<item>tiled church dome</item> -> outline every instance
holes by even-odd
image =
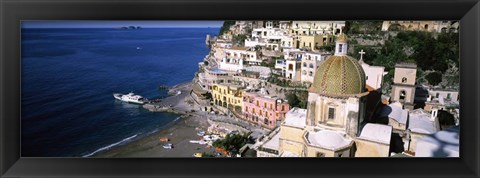
[[[366,80],[365,73],[363,69],[356,59],[349,56],[331,56],[324,61],[315,72],[314,81],[312,85],[311,91],[315,92],[321,95],[334,96],[348,96],[360,94],[365,92],[365,86]]]

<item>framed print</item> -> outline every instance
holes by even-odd
[[[2,15],[1,106],[1,177],[100,176],[106,177],[129,176],[260,177],[264,176],[305,177],[331,176],[344,177],[398,176],[471,177],[478,176],[478,101],[478,1],[406,2],[388,2],[306,1],[299,2],[267,1],[175,1],[86,1],[1,1]]]

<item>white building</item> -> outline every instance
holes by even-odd
[[[229,60],[230,61],[238,61],[242,60],[250,64],[257,64],[262,62],[262,61],[259,56],[259,52],[254,50],[253,48],[245,47],[230,47],[232,48],[225,49],[225,57],[227,60],[227,64]]]
[[[439,131],[439,124],[438,119],[436,116],[437,112],[432,111],[432,113],[431,114],[427,112],[422,109],[415,109],[415,110],[409,112],[408,130],[410,131],[410,142],[407,147],[409,151],[415,151],[416,149],[418,140],[428,135],[433,134],[438,131]]]
[[[431,134],[421,139],[417,142],[417,146],[415,152],[415,157],[459,157],[459,131],[460,133],[459,127],[454,127],[448,129]]]
[[[285,122],[282,124],[286,125],[301,128],[305,128],[306,124],[307,109],[303,109],[295,107],[286,113],[285,118]]]
[[[381,117],[388,117],[389,119],[388,125],[392,126],[394,130],[404,131],[408,128],[406,128],[408,119],[408,110],[404,109],[403,108],[402,104],[398,102],[395,102],[383,107],[380,114]]]
[[[292,21],[290,29],[292,35],[305,35],[326,34],[338,34],[343,33],[343,29],[345,26],[345,21]]]
[[[263,46],[276,51],[280,50],[280,47],[292,47],[293,45],[293,37],[289,35],[288,31],[286,29],[274,28],[273,26],[273,22],[269,21],[270,22],[266,22],[266,27],[264,28],[256,28],[252,30],[251,38],[245,40],[245,46],[251,47],[258,46]]]
[[[236,72],[240,70],[244,69],[244,67],[243,63],[244,63],[242,59],[236,60],[233,59],[233,60],[226,58],[224,58],[219,64],[219,69],[229,71],[234,71]]]
[[[295,60],[287,60],[285,61],[286,65],[285,78],[289,79],[293,81],[300,81],[301,79],[300,71],[301,65],[301,61]]]
[[[459,22],[457,21],[383,21],[382,27],[382,31],[389,31],[390,26],[394,25],[398,25],[402,30],[419,31],[438,32],[458,32],[459,26]]]
[[[324,61],[326,57],[330,56],[332,54],[325,52],[304,52],[306,53],[302,55],[301,64],[301,81],[304,82],[313,83],[314,75],[315,77],[315,72],[322,61]]]
[[[376,90],[382,88],[383,78],[388,72],[385,72],[385,67],[381,66],[372,66],[362,61],[360,61],[360,63],[365,72],[366,78],[366,84]]]
[[[459,92],[454,90],[442,89],[432,88],[434,89],[428,89],[429,97],[430,99],[439,98],[443,98],[444,100],[453,101],[459,101]]]
[[[270,68],[269,67],[261,66],[249,66],[244,69],[247,71],[258,72],[260,76],[259,77],[263,79],[266,79],[270,77],[271,73],[272,73]]]

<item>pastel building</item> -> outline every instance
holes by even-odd
[[[285,157],[388,157],[390,150],[390,144],[392,132],[392,127],[388,125],[365,123],[364,118],[366,111],[366,99],[369,94],[366,88],[365,80],[365,73],[357,60],[347,55],[347,38],[343,33],[337,38],[335,54],[329,57],[323,62],[319,66],[315,74],[313,83],[309,90],[308,99],[307,110],[294,108],[286,114],[285,120],[280,127],[280,135],[278,143],[278,156]]]
[[[318,50],[319,48],[320,47],[330,43],[333,42],[333,37],[332,35],[324,34],[315,34],[311,35],[298,35],[293,38],[293,45],[295,48],[311,50]]]
[[[231,110],[238,112],[240,112],[243,105],[243,87],[238,85],[232,84],[214,84],[212,87],[212,100],[215,105],[230,109]]]
[[[408,63],[400,63],[395,65],[395,70],[393,82],[392,86],[391,99],[392,102],[398,101],[403,104],[406,109],[413,110],[414,106],[414,100],[416,88],[415,84],[416,80],[416,76],[417,68],[416,64]]]
[[[278,98],[274,96],[269,96],[263,91],[258,92],[250,90],[252,91],[245,91],[243,95],[243,115],[245,120],[254,124],[258,124],[260,126],[269,129],[274,129],[277,125],[277,121],[281,121],[285,119],[285,115],[290,109],[289,104],[284,100]]]
[[[242,60],[245,62],[252,64],[257,63],[261,63],[262,61],[259,56],[259,52],[254,50],[253,48],[245,47],[230,47],[232,48],[225,49],[225,59],[227,62],[232,61],[238,61]]]
[[[198,74],[200,83],[203,88],[208,90],[212,90],[212,85],[217,84],[227,83],[231,83],[233,73],[216,68],[211,69],[209,68],[205,68],[205,71],[201,73]]]
[[[290,29],[291,30],[291,34],[296,35],[306,35],[325,34],[338,34],[342,33],[343,29],[345,26],[345,21],[292,21]]]
[[[322,61],[324,61],[326,57],[331,55],[330,53],[322,52],[307,52],[302,56],[301,65],[301,81],[304,82],[313,83],[314,75],[315,77],[315,72],[318,67]]]

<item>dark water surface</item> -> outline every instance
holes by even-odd
[[[125,93],[132,91],[147,98],[167,97],[166,91],[157,90],[159,85],[174,85],[191,80],[198,68],[198,64],[210,50],[205,45],[205,37],[207,33],[216,35],[218,28],[160,28],[156,29],[122,30],[118,29],[22,29],[22,90],[21,149],[23,157],[67,157],[88,156],[94,153],[127,143],[159,130],[163,126],[178,118],[178,115],[167,113],[152,113],[138,105],[124,103],[114,100],[112,93]]]

